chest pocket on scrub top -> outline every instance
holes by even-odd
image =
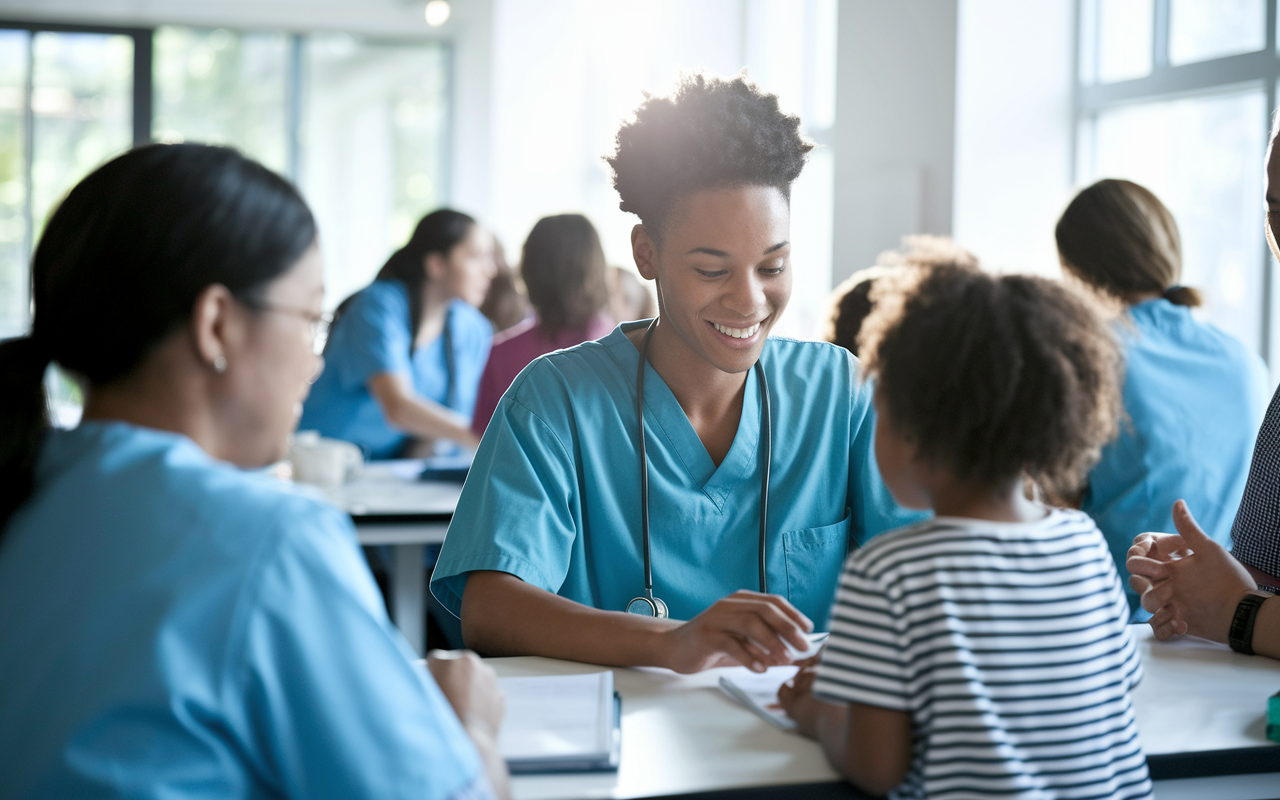
[[[846,508],[844,518],[835,524],[784,532],[782,538],[786,577],[786,597],[792,604],[811,617],[820,630],[826,630],[826,622],[846,555],[850,548],[851,509]]]

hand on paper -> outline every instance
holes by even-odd
[[[820,708],[812,690],[816,675],[816,662],[798,671],[794,678],[781,686],[778,692],[778,703],[782,708],[797,724],[797,731],[812,738],[817,738],[817,719]]]
[[[805,634],[813,628],[812,622],[781,596],[741,590],[720,600],[692,619],[664,633],[665,656],[663,663],[675,672],[692,673],[714,667],[743,665],[755,672],[762,672],[769,667],[794,663],[789,646],[802,653],[810,649]]]
[[[1257,587],[1246,569],[1221,546],[1206,535],[1196,523],[1184,501],[1178,500],[1172,512],[1179,535],[1141,534],[1129,552],[1126,565],[1132,575],[1131,586],[1142,593],[1142,607],[1154,614],[1149,622],[1156,637],[1163,640],[1175,635],[1188,634],[1225,643],[1234,611],[1243,596]]]

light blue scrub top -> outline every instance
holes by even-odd
[[[366,384],[379,373],[395,373],[410,376],[415,393],[449,407],[470,419],[493,337],[492,325],[476,308],[458,299],[450,304],[448,314],[455,368],[453,396],[447,393],[448,373],[443,336],[410,354],[413,334],[410,330],[409,301],[404,283],[394,280],[377,280],[356,295],[334,327],[324,353],[325,369],[310,391],[298,429],[317,430],[324,436],[347,440],[361,446],[369,458],[395,457],[409,439],[404,432],[390,425]]]
[[[1090,472],[1080,508],[1093,517],[1109,543],[1136,621],[1147,619],[1136,593],[1129,589],[1125,557],[1136,535],[1146,531],[1175,532],[1171,505],[1183,498],[1202,528],[1219,543],[1230,547],[1230,530],[1247,478],[1254,442],[1269,400],[1269,383],[1263,361],[1235,338],[1193,317],[1190,309],[1159,298],[1134,305],[1116,327],[1127,359],[1123,401],[1129,420],[1122,420],[1119,437],[1103,450],[1100,462]]]
[[[361,556],[350,520],[327,503],[296,492],[287,484],[214,461],[186,437],[118,423],[86,423],[74,431],[51,431],[39,459],[36,494],[12,519],[0,544],[0,794],[13,798],[93,797],[176,798],[451,798],[489,796],[477,755],[448,703],[388,619],[379,592]]]
[[[477,569],[508,572],[531,584],[589,606],[619,612],[644,591],[635,388],[639,352],[619,327],[602,339],[538,358],[520,374],[500,401],[476,455],[433,576],[432,592],[452,612],[459,615],[466,574]],[[922,518],[897,507],[881,480],[873,455],[872,388],[859,382],[856,360],[845,350],[829,344],[769,338],[760,357],[768,378],[773,423],[767,557],[769,591],[783,596],[825,630],[845,552],[877,534]],[[736,589],[758,589],[758,547],[761,473],[759,396],[755,374],[747,375],[741,421],[731,448],[717,468],[670,390],[649,365],[644,386],[654,593],[668,604],[672,618],[688,620]]]

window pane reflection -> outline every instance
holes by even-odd
[[[446,175],[443,154],[448,110],[447,51],[439,44],[382,44],[343,35],[316,35],[307,38],[305,57],[304,123],[301,133],[301,187],[318,220],[325,255],[328,302],[335,304],[371,280],[387,255],[406,241],[419,218],[442,203]]]
[[[1143,77],[1151,73],[1153,61],[1154,0],[1095,0],[1097,79],[1101,84]]]
[[[128,148],[132,142],[132,84],[133,40],[123,35],[40,32],[34,34],[33,85],[31,108],[33,113],[32,220],[36,242],[49,212],[63,194],[91,170],[110,157]]]
[[[23,334],[29,323],[29,290],[25,211],[26,202],[25,139],[26,74],[30,36],[26,31],[0,30],[0,339]]]
[[[1265,47],[1266,25],[1266,0],[1170,0],[1169,62],[1174,65],[1260,50]]]
[[[1180,228],[1183,254],[1183,283],[1206,290],[1206,318],[1256,349],[1260,343],[1260,298],[1262,286],[1262,191],[1259,158],[1265,147],[1266,93],[1256,90],[1133,105],[1099,114],[1091,133],[1091,165],[1082,165],[1086,182],[1105,177],[1127,178],[1150,188],[1172,211]]]
[[[161,27],[154,36],[154,116],[152,126],[154,139],[167,142],[188,141],[231,145],[274,170],[284,173],[287,165],[287,88],[289,37],[280,33],[239,33],[223,29],[207,30],[178,27]]]

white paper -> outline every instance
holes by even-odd
[[[614,723],[613,673],[605,672],[574,675],[500,678],[498,682],[505,696],[505,715],[498,739],[499,750],[507,760],[604,756],[611,752]]]
[[[795,666],[770,667],[763,673],[755,673],[743,667],[727,669],[720,677],[719,684],[722,691],[754,713],[782,730],[794,730],[795,722],[788,717],[777,702],[778,689],[799,671]]]

